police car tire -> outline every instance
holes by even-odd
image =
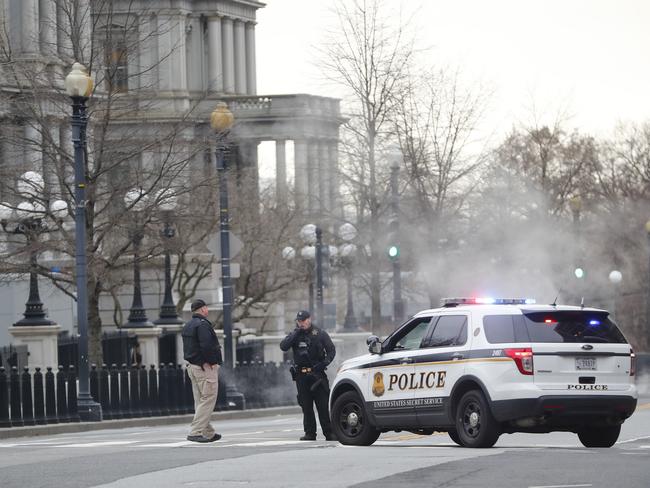
[[[381,434],[374,426],[370,424],[363,402],[356,392],[349,391],[344,393],[338,398],[335,401],[332,408],[332,428],[339,442],[345,445],[368,446],[373,444]],[[357,425],[351,425],[349,420],[353,415]]]
[[[598,427],[592,427],[578,432],[578,436],[581,442],[585,447],[594,448],[609,448],[615,444],[620,434],[621,426],[617,425],[618,426]]]
[[[458,432],[454,429],[450,429],[447,433],[453,442],[459,445],[462,445],[461,441],[458,435]]]
[[[487,402],[482,392],[478,390],[470,390],[463,395],[460,400],[456,412],[456,429],[461,446],[471,448],[488,448],[494,446],[500,435],[498,424],[494,418]]]

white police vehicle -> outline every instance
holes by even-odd
[[[341,443],[349,445],[371,445],[382,432],[406,430],[424,434],[445,430],[454,442],[464,447],[492,447],[502,433],[567,431],[576,433],[586,447],[610,447],[617,441],[622,423],[636,410],[635,353],[605,310],[559,305],[535,305],[534,299],[445,299],[443,308],[421,311],[398,328],[382,342],[375,335],[368,338],[370,354],[347,360],[342,364],[332,385],[330,400],[333,429]]]

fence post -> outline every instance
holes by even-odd
[[[34,419],[33,406],[32,387],[31,376],[29,372],[29,368],[25,366],[20,380],[22,393],[21,394],[23,417],[23,424],[27,426],[35,425]]]
[[[102,408],[102,415],[105,420],[109,420],[113,418],[111,407],[109,391],[109,376],[107,364],[103,363],[100,371],[99,372],[99,391],[100,401]]]
[[[40,367],[36,367],[33,379],[34,393],[34,420],[37,425],[42,425],[46,424],[45,411],[43,380],[43,375]]]
[[[120,386],[120,409],[122,418],[132,418],[131,410],[129,394],[129,389],[128,372],[126,363],[123,363],[120,370],[119,374]]]
[[[170,379],[170,409],[172,414],[178,415],[182,413],[181,401],[183,388],[182,387],[182,378],[180,369],[175,364],[170,362],[169,367],[171,372]],[[179,379],[180,381],[180,389],[179,386]]]
[[[141,415],[145,417],[151,417],[152,415],[149,399],[148,376],[146,366],[142,365],[141,367],[137,368],[138,381],[139,387],[139,395],[140,403]]]
[[[16,366],[12,366],[10,377],[11,419],[11,426],[23,426],[21,406],[20,377]]]
[[[120,394],[119,381],[119,374],[117,365],[113,363],[110,370],[110,396],[112,415],[112,419],[119,419],[123,418],[121,410]]]
[[[150,368],[148,372],[149,382],[149,387],[148,404],[153,416],[161,416],[162,414],[160,408],[159,402],[158,379],[158,375],[154,364],[151,364]]]
[[[80,422],[80,418],[78,414],[77,395],[77,380],[76,373],[74,365],[70,365],[69,367],[67,391],[68,391],[68,411],[70,422]]]
[[[188,370],[189,366],[186,365],[183,372],[185,384],[185,390],[184,395],[187,413],[194,413],[194,404],[192,384],[188,374]]]
[[[166,416],[170,415],[169,405],[167,401],[168,397],[168,389],[169,385],[167,380],[168,374],[167,368],[166,368],[164,363],[160,363],[158,379],[159,389],[158,387],[159,404],[162,416]]]
[[[99,373],[97,369],[97,365],[92,363],[91,368],[89,375],[89,380],[90,394],[94,401],[101,404],[101,396],[99,386]]]
[[[66,375],[63,370],[63,366],[59,365],[58,367],[58,371],[56,375],[56,381],[57,413],[59,422],[69,422],[70,420],[68,413],[67,404],[66,381]]]
[[[0,428],[9,427],[12,425],[9,419],[9,387],[7,375],[4,367],[0,366]]]
[[[139,381],[138,368],[136,364],[132,364],[129,369],[130,383],[130,387],[131,409],[133,417],[138,417],[142,416],[142,411],[139,392]]]
[[[58,420],[56,410],[56,401],[55,378],[54,374],[52,371],[52,367],[47,367],[47,371],[45,374],[45,394],[46,422],[49,424],[53,424],[58,423]]]

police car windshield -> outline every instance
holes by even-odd
[[[524,314],[524,319],[529,337],[531,342],[556,343],[566,342],[597,343],[626,343],[625,338],[616,325],[608,318],[606,313],[585,311],[555,311],[553,312],[532,312]]]

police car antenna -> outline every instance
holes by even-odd
[[[581,309],[584,309],[584,297],[585,296],[581,297]]]
[[[559,297],[559,293],[555,298],[552,304],[551,305],[551,306],[556,307],[557,305],[557,300]]]

